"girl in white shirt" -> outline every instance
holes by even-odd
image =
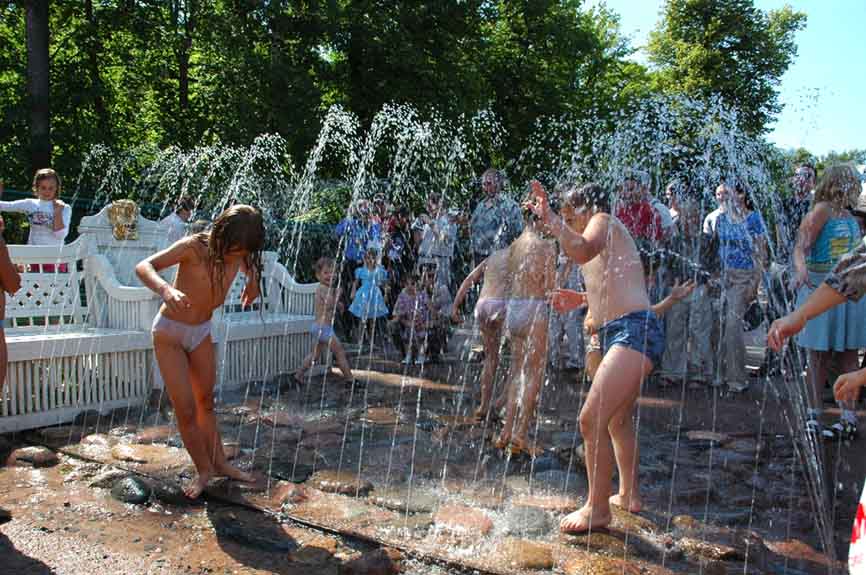
[[[0,201],[0,211],[26,213],[30,226],[28,245],[51,245],[62,246],[68,233],[71,219],[71,207],[60,200],[61,184],[59,176],[53,169],[45,168],[37,171],[33,180],[32,188],[36,198],[11,201]]]

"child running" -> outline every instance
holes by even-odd
[[[455,323],[460,323],[459,309],[473,285],[483,278],[482,288],[474,310],[474,316],[481,332],[484,355],[484,362],[480,379],[481,391],[480,403],[474,414],[475,419],[480,421],[487,417],[490,407],[490,402],[500,355],[501,333],[505,318],[507,301],[510,290],[510,278],[508,272],[508,249],[503,249],[494,252],[480,263],[464,280],[459,288],[453,304],[452,319]]]
[[[260,295],[261,254],[264,244],[264,229],[261,212],[249,206],[236,204],[219,215],[210,231],[183,238],[168,248],[149,257],[136,266],[136,274],[146,286],[161,296],[163,303],[154,320],[152,330],[155,355],[173,407],[184,444],[198,472],[198,477],[184,487],[184,493],[191,499],[197,498],[215,475],[246,482],[254,482],[254,477],[230,465],[224,453],[215,418],[213,392],[216,376],[216,362],[211,332],[211,319],[213,311],[222,305],[233,281],[239,270],[248,277],[241,298],[242,305],[250,306]],[[161,278],[158,272],[178,264],[174,286]]]
[[[530,445],[528,439],[529,426],[533,417],[539,392],[545,376],[549,325],[549,310],[548,299],[555,283],[557,251],[553,242],[541,236],[542,226],[533,212],[527,209],[524,213],[524,229],[520,236],[509,246],[508,273],[511,280],[511,291],[506,310],[505,330],[510,340],[511,356],[508,381],[506,411],[501,432],[495,446],[499,449],[508,450],[512,455],[525,454],[534,457],[541,450]]]
[[[332,327],[336,311],[342,311],[341,292],[340,288],[332,286],[334,276],[335,264],[331,258],[323,257],[318,259],[314,266],[314,273],[319,282],[316,290],[314,307],[315,319],[311,327],[311,332],[315,339],[313,348],[303,361],[302,365],[294,375],[297,384],[303,384],[305,375],[319,356],[323,348],[328,348],[333,354],[340,370],[346,380],[350,383],[355,381],[344,350]]]
[[[531,199],[528,205],[539,217],[550,232],[560,240],[561,250],[582,267],[587,290],[586,296],[594,322],[598,325],[603,357],[579,417],[580,430],[584,438],[589,491],[586,505],[562,519],[559,527],[563,532],[579,533],[607,526],[611,520],[611,503],[637,513],[642,507],[637,479],[638,448],[632,421],[633,410],[643,380],[660,360],[664,347],[664,336],[660,320],[650,309],[641,261],[634,241],[624,225],[611,215],[608,194],[598,185],[566,186],[561,218],[550,209],[545,191],[539,182],[533,182]],[[614,459],[619,471],[619,492],[611,497],[611,488]]]

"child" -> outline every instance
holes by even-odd
[[[406,275],[403,289],[398,297],[389,327],[394,337],[396,345],[405,355],[402,363],[407,365],[412,362],[413,349],[415,352],[415,364],[422,365],[426,362],[425,353],[427,333],[429,318],[429,300],[424,290],[418,288],[419,276],[413,272]]]
[[[11,201],[0,201],[0,211],[26,213],[30,226],[28,245],[62,245],[69,231],[71,216],[71,207],[63,202],[59,198],[62,188],[59,176],[52,168],[39,169],[35,174],[32,185],[32,190],[36,198]]]
[[[609,195],[598,185],[568,186],[562,212],[564,221],[550,209],[545,191],[537,181],[532,183],[532,200],[527,204],[539,217],[551,233],[560,239],[561,249],[581,266],[587,289],[586,297],[592,317],[598,326],[603,357],[580,414],[580,429],[584,438],[589,491],[585,506],[562,519],[560,529],[565,532],[578,533],[606,526],[611,522],[611,503],[637,513],[641,508],[636,469],[639,459],[632,419],[634,406],[643,380],[660,360],[664,345],[663,329],[658,318],[650,309],[641,261],[634,241],[623,224],[610,215]],[[614,458],[619,469],[619,494],[610,496]]]
[[[433,362],[439,361],[441,355],[446,352],[451,318],[452,299],[447,285],[442,282],[435,265],[426,264],[422,266],[422,282],[430,302],[430,320],[428,328],[428,340],[427,351],[428,361]]]
[[[542,227],[531,210],[524,211],[524,231],[509,247],[508,272],[511,282],[511,291],[506,310],[505,330],[510,340],[511,354],[507,393],[506,411],[501,432],[495,445],[499,449],[507,449],[512,454],[524,453],[534,457],[539,450],[529,446],[528,435],[529,427],[534,413],[538,395],[545,376],[549,323],[548,297],[555,284],[557,252],[553,242],[541,236]]]
[[[329,348],[335,357],[338,366],[346,380],[353,383],[354,379],[344,350],[332,327],[334,320],[335,312],[343,306],[340,297],[340,288],[332,286],[335,269],[335,264],[331,258],[322,257],[314,264],[314,271],[319,283],[316,290],[315,301],[315,320],[311,327],[311,332],[315,338],[314,347],[304,360],[302,365],[294,375],[296,382],[302,383],[306,374],[318,357],[323,347]]]
[[[388,275],[384,268],[377,264],[378,252],[374,249],[368,249],[364,257],[364,265],[355,270],[355,280],[352,287],[351,298],[352,302],[349,308],[350,313],[360,320],[360,343],[362,347],[364,340],[368,334],[372,345],[373,328],[376,319],[388,316],[388,310],[380,286],[386,284]]]
[[[253,476],[229,465],[224,453],[213,410],[213,389],[215,384],[216,366],[210,319],[214,310],[223,304],[228,290],[239,270],[248,277],[241,297],[243,306],[251,305],[260,295],[261,253],[264,246],[264,228],[261,213],[250,206],[236,205],[224,211],[215,221],[211,231],[183,238],[168,248],[149,257],[136,266],[136,273],[145,285],[161,296],[163,303],[154,320],[152,329],[155,355],[176,415],[179,431],[198,472],[198,477],[183,488],[189,499],[197,499],[212,477],[219,475],[246,482],[254,481]],[[178,269],[173,286],[161,278],[158,272],[178,264]]]
[[[0,397],[2,397],[2,393],[5,382],[7,363],[7,349],[3,324],[5,317],[5,293],[12,295],[20,289],[21,285],[21,279],[16,267],[12,264],[7,247],[1,233],[5,230],[5,224],[0,217],[0,289],[0,319]]]
[[[489,409],[496,371],[498,367],[502,327],[505,319],[507,300],[510,290],[510,278],[508,272],[508,249],[501,249],[494,252],[480,263],[467,277],[460,286],[452,306],[452,320],[456,323],[460,322],[458,311],[471,288],[483,277],[483,282],[480,294],[474,310],[474,316],[481,332],[484,355],[484,363],[480,379],[481,391],[481,401],[473,416],[479,421],[487,417]]]

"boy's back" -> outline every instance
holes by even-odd
[[[507,249],[502,249],[496,251],[489,256],[486,262],[484,273],[482,289],[479,295],[479,299],[488,298],[495,298],[499,299],[508,297],[510,289],[510,280],[508,264],[510,251]]]

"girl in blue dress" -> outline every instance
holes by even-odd
[[[387,317],[389,313],[382,291],[381,286],[387,286],[388,273],[378,262],[378,252],[374,249],[369,249],[365,254],[363,266],[356,269],[351,295],[352,302],[349,308],[350,313],[360,320],[360,342],[362,346],[368,333],[372,343],[373,328],[377,319]]]

